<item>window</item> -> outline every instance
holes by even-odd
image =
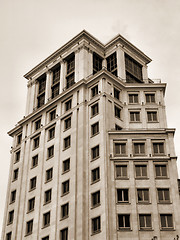
[[[125,155],[126,153],[126,143],[115,143],[114,145],[115,151],[115,155]]]
[[[16,190],[15,190],[11,192],[10,199],[10,203],[11,203],[15,202],[16,196]]]
[[[34,122],[35,127],[35,131],[39,129],[41,126],[41,119],[38,119],[38,120]]]
[[[61,206],[61,219],[66,218],[68,217],[69,213],[69,203],[67,203]]]
[[[96,146],[91,149],[91,159],[93,160],[99,157],[99,145]]]
[[[169,189],[157,189],[158,193],[158,201],[159,203],[163,203],[170,202],[170,196]]]
[[[125,54],[125,63],[126,75],[126,79],[127,83],[140,82],[142,82],[142,65],[140,64],[132,58],[129,55]]]
[[[107,70],[116,76],[117,76],[117,63],[116,52],[115,52],[107,58]]]
[[[128,203],[129,201],[129,193],[128,195],[129,190],[127,189],[117,189],[117,202],[120,203]]]
[[[121,130],[123,128],[121,127],[116,124],[115,125],[115,130]]]
[[[134,154],[137,155],[141,155],[145,154],[145,143],[134,143]]]
[[[146,99],[146,103],[155,103],[155,94],[153,93],[148,93],[146,94],[145,95]]]
[[[65,102],[65,111],[67,111],[71,109],[72,105],[72,99],[71,99]]]
[[[68,180],[64,182],[62,184],[62,195],[69,193],[69,180]]]
[[[36,177],[32,177],[34,178],[30,179],[30,190],[32,190],[36,188]]]
[[[118,224],[119,230],[122,229],[130,229],[130,215],[128,214],[118,214]]]
[[[138,98],[138,94],[129,94],[129,103],[138,103],[139,102]]]
[[[74,83],[75,77],[75,55],[73,54],[69,56],[67,60],[67,71],[66,80],[67,84],[66,87],[67,89],[72,86],[75,82]]]
[[[148,122],[157,122],[157,111],[153,111],[149,112],[148,110],[147,114]]]
[[[63,161],[63,173],[69,171],[70,169],[70,158]]]
[[[59,96],[59,90],[60,74],[60,67],[59,65],[57,66],[52,70],[53,74],[53,79],[51,88],[52,92],[52,99],[56,97],[58,94]]]
[[[64,138],[64,150],[70,147],[71,145],[71,136],[67,136],[69,137]]]
[[[49,147],[47,151],[49,153],[47,155],[48,159],[54,156],[54,144],[53,146]]]
[[[10,232],[6,234],[6,240],[11,240],[12,238],[12,232]]]
[[[102,68],[102,58],[95,53],[93,53],[93,74],[94,74],[101,70]]]
[[[91,96],[92,98],[96,96],[97,94],[98,96],[98,85],[97,85],[91,88]]]
[[[116,117],[120,119],[121,117],[121,109],[119,107],[115,106],[114,105],[115,117]]]
[[[97,217],[92,219],[92,234],[96,234],[96,233],[100,232],[101,228],[101,220],[100,216]]]
[[[64,130],[66,130],[70,128],[71,128],[71,117],[70,117],[64,120]]]
[[[39,138],[39,136],[33,139],[33,149],[35,149],[39,147],[40,136]]]
[[[120,99],[120,91],[118,89],[114,88],[114,98],[118,99],[119,101]]]
[[[18,178],[19,169],[18,168],[14,170],[13,175],[13,181],[16,181]]]
[[[31,220],[27,222],[26,225],[26,233],[27,235],[32,234],[33,228],[33,220]]]
[[[46,182],[50,181],[51,179],[52,181],[53,173],[53,168],[49,168],[51,169],[46,170]]]
[[[32,157],[32,168],[37,166],[38,164],[38,155],[36,155]]]
[[[46,76],[45,74],[39,78],[38,81],[39,89],[37,99],[38,102],[37,105],[38,108],[42,106],[43,104],[44,106],[45,100],[45,96],[46,80]]]
[[[15,155],[15,163],[19,161],[20,159],[20,150],[16,152]]]
[[[149,189],[137,189],[137,191],[138,203],[149,203]]]
[[[64,228],[66,229],[62,229],[60,232],[60,240],[68,240],[68,228]]]
[[[139,217],[140,229],[151,229],[152,227],[151,218],[151,214],[140,214]]]
[[[117,165],[115,166],[116,170],[115,168],[116,174],[116,178],[127,178],[127,165]]]
[[[97,134],[98,132],[99,134],[99,122],[96,123],[92,125],[91,126],[91,136],[93,136]]]
[[[46,236],[41,239],[43,240],[49,240],[49,236]]]
[[[22,138],[22,134],[21,132],[18,136],[17,134],[17,145],[21,144]]]
[[[98,191],[91,194],[92,206],[92,207],[96,207],[96,206],[100,205],[100,191]]]
[[[173,221],[172,214],[160,214],[161,224],[161,229],[167,229],[171,228],[172,230],[173,226]]]
[[[56,117],[56,109],[52,110],[49,114],[49,120],[51,121],[55,119]]]
[[[43,214],[43,227],[46,227],[50,225],[50,211],[48,212]]]
[[[96,168],[91,171],[91,179],[92,183],[93,183],[99,180],[100,178],[100,172],[99,167]]]
[[[46,191],[45,190],[44,197],[44,204],[46,204],[50,202],[51,200],[52,190],[50,189]]]
[[[135,168],[136,177],[139,178],[147,178],[147,165],[136,165]]]
[[[55,136],[55,127],[54,127],[50,129],[49,130],[49,138],[48,139],[50,140],[54,138]]]
[[[13,210],[9,212],[8,219],[8,224],[12,224],[13,223],[14,215],[14,210]]]
[[[33,211],[35,206],[35,197],[34,197],[28,200],[28,212]]]
[[[130,121],[133,122],[140,122],[140,112],[136,111],[134,112],[130,112]]]
[[[99,110],[98,103],[94,104],[91,108],[91,115],[92,117],[98,114],[99,112]]]
[[[162,177],[166,178],[167,176],[167,165],[155,165],[155,173],[157,178],[164,178]]]
[[[164,143],[162,142],[158,142],[160,143],[153,143],[153,154],[156,155],[163,155],[164,153]]]

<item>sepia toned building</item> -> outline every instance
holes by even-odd
[[[164,97],[166,85],[159,80],[152,80],[148,78],[147,65],[152,60],[119,34],[105,45],[84,30],[30,71],[24,77],[28,80],[27,87],[27,102],[25,115],[9,133],[13,140],[11,152],[11,161],[2,235],[2,240],[91,240],[126,240],[169,240],[177,239],[180,235],[180,204],[177,168],[173,141],[175,130],[167,127]]]

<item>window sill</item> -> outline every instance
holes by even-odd
[[[158,204],[172,204],[172,202],[170,201],[159,201]]]
[[[100,181],[100,179],[98,179],[92,182],[91,183],[90,185],[92,185]]]
[[[91,236],[101,233],[101,230],[98,230],[94,232],[91,234]]]
[[[130,228],[119,228],[118,231],[132,231],[132,229]]]
[[[52,202],[50,201],[52,200],[50,200],[46,202],[42,205],[44,206]]]
[[[10,202],[9,205],[13,204],[14,202],[15,204],[15,200],[14,200]]]
[[[64,151],[70,148],[72,146],[69,146],[65,148],[62,150]]]
[[[38,165],[39,164],[33,166],[29,169],[33,169],[37,167]]]
[[[131,203],[126,201],[122,202],[124,201],[120,202],[118,202],[115,204],[120,205],[130,205]]]
[[[92,210],[100,206],[102,204],[98,203],[97,204],[91,207],[91,211]]]
[[[129,178],[127,177],[115,177],[115,180],[129,180]]]
[[[54,157],[54,155],[51,156],[46,159],[47,160],[48,160]]]
[[[14,179],[11,181],[14,182],[18,180],[18,178]]]
[[[175,229],[173,228],[161,228],[160,231],[175,231]]]
[[[148,180],[150,178],[146,177],[135,177],[136,180]]]
[[[12,224],[13,224],[13,220],[12,222],[8,222],[7,225],[8,226]]]
[[[50,226],[50,223],[46,225],[41,228],[42,229],[46,228]]]
[[[61,173],[62,175],[67,173],[70,172],[70,169],[67,170]]]
[[[115,154],[114,157],[128,157],[128,155],[126,154]]]
[[[155,177],[156,180],[162,180],[169,179],[169,177],[165,176],[164,177],[162,176],[158,177]]]
[[[27,237],[33,233],[31,232],[26,234],[25,233],[24,237]]]
[[[130,123],[142,123],[142,121],[130,121]]]
[[[155,231],[151,228],[140,228],[139,231]]]
[[[47,142],[48,142],[55,138],[55,136],[54,136],[50,138],[48,138]]]
[[[148,202],[143,201],[145,202],[143,202],[142,200],[141,202],[137,202],[137,204],[144,205],[150,205],[152,203]]]
[[[34,211],[34,207],[33,209],[27,211],[26,214],[28,214]]]
[[[90,138],[92,138],[98,135],[100,133],[98,132],[92,135],[91,136]]]
[[[61,197],[63,197],[69,194],[69,190],[68,192],[62,194]]]
[[[52,178],[47,180],[46,179],[45,184],[46,184],[50,182],[51,180],[52,182]]]
[[[90,119],[91,119],[99,114],[100,113],[95,113],[97,114],[91,115]]]
[[[35,187],[31,189],[28,191],[30,192],[36,189],[36,187]]]
[[[92,159],[91,158],[91,162],[92,162],[98,159],[99,158],[101,157],[99,156],[96,157]]]
[[[37,149],[38,148],[40,147],[38,146],[36,147],[35,147],[31,150],[33,151]]]
[[[62,217],[60,220],[61,221],[62,221],[69,218],[68,214],[67,216]]]
[[[146,123],[159,123],[159,121],[149,121]]]
[[[62,131],[65,132],[70,129],[71,129],[71,126],[67,128]]]

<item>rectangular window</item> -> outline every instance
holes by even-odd
[[[36,155],[32,157],[32,168],[36,167],[38,164],[38,155]]]
[[[56,117],[56,109],[52,110],[49,114],[49,120],[51,121],[55,119]]]
[[[130,104],[134,103],[135,104],[139,102],[138,98],[138,94],[129,94],[129,103],[132,103]]]
[[[18,136],[17,134],[17,145],[21,144],[22,138],[22,134],[21,132]]]
[[[44,106],[45,100],[45,96],[46,80],[46,76],[45,74],[39,78],[38,83],[39,87],[37,99],[38,102],[37,105],[38,108],[42,106],[43,104]]]
[[[122,127],[121,127],[116,124],[115,125],[115,130],[119,130],[117,131],[122,130]]]
[[[173,227],[173,221],[172,214],[160,214],[161,224],[161,229],[172,229]]]
[[[91,96],[92,98],[96,96],[97,94],[98,96],[98,85],[97,85],[91,88]]]
[[[99,145],[96,146],[91,149],[91,159],[93,160],[99,157]]]
[[[95,192],[91,194],[91,198],[92,202],[91,201],[92,207],[96,207],[96,206],[100,205],[100,191],[96,191],[98,192]]]
[[[39,129],[40,129],[41,125],[41,119],[38,119],[38,120],[34,122],[35,130],[35,131]]]
[[[46,182],[50,181],[51,179],[52,181],[53,173],[53,168],[49,168],[51,169],[46,170]]]
[[[139,217],[140,229],[151,229],[152,227],[151,218],[151,214],[139,214]]]
[[[71,136],[67,136],[69,137],[64,138],[64,150],[70,147],[71,145]]]
[[[107,59],[107,70],[116,76],[117,76],[117,61],[116,52],[113,53],[113,54],[108,57],[107,57],[106,61]]]
[[[118,224],[119,230],[124,229],[128,229],[129,231],[130,227],[130,215],[128,214],[118,214]]]
[[[67,203],[61,206],[61,219],[67,218],[69,214],[69,203]]]
[[[99,122],[96,123],[92,125],[91,126],[91,136],[93,136],[97,134],[98,132],[99,134]]]
[[[27,235],[32,234],[33,228],[33,220],[31,220],[27,222],[26,225],[26,233]]]
[[[126,82],[129,83],[138,82],[142,82],[142,65],[140,64],[132,58],[129,55],[125,54],[125,62],[126,78]]]
[[[54,73],[53,71],[53,83],[51,87],[52,95],[51,94],[52,99],[59,95],[59,87],[60,83],[59,85],[60,77],[60,75],[58,78],[57,74],[58,76],[59,71],[58,71]],[[54,76],[55,74],[56,76]]]
[[[54,156],[54,145],[50,147],[47,149],[47,157],[48,159]]]
[[[92,117],[98,114],[99,112],[99,110],[98,103],[94,104],[91,108],[91,117]]]
[[[49,236],[46,236],[41,239],[43,240],[49,240]]]
[[[93,53],[93,74],[94,74],[101,70],[102,68],[102,58],[98,55],[95,53]]]
[[[137,189],[137,191],[138,203],[149,203],[149,189]]]
[[[120,120],[121,116],[121,109],[119,107],[115,106],[114,107],[115,117],[119,118]]]
[[[30,190],[32,190],[36,188],[36,177],[32,177],[34,178],[30,179]]]
[[[92,221],[92,234],[96,234],[96,233],[100,232],[101,228],[101,220],[100,216],[93,218]]]
[[[67,84],[66,85],[66,89],[67,89],[72,86],[75,82],[74,83],[75,77],[75,55],[73,54],[69,56],[67,60],[67,71],[66,80]]]
[[[33,211],[35,206],[35,197],[34,197],[28,200],[28,212]]]
[[[16,190],[15,190],[11,192],[10,199],[10,203],[11,203],[15,202],[16,196]]]
[[[92,183],[93,183],[99,180],[100,178],[100,171],[99,167],[96,168],[91,171],[91,179]]]
[[[35,149],[39,147],[40,137],[39,136],[33,139],[33,149]]]
[[[152,112],[148,111],[147,114],[148,123],[149,122],[157,122],[157,111],[150,111]]]
[[[48,140],[50,140],[54,138],[55,136],[55,127],[54,127],[50,129],[49,128],[49,133]]]
[[[114,88],[114,98],[118,99],[119,101],[120,99],[120,91],[118,89]]]
[[[157,178],[167,178],[167,165],[165,164],[163,165],[155,165],[155,173]]]
[[[16,152],[15,155],[15,163],[19,161],[20,159],[20,150]]]
[[[134,111],[136,112],[130,112],[130,121],[133,122],[140,122],[140,112]]]
[[[57,83],[59,83],[60,79],[60,65],[59,64],[57,65],[52,69],[53,77],[53,85]]]
[[[128,203],[129,201],[129,192],[128,194],[129,190],[127,189],[117,189],[117,202],[120,203]]]
[[[66,229],[62,229],[60,232],[60,240],[68,240],[68,228],[64,228]]]
[[[126,143],[115,143],[114,145],[115,151],[115,155],[125,155],[126,153]]]
[[[145,95],[146,99],[146,103],[155,103],[155,94],[153,93],[148,93],[146,94]]]
[[[127,165],[116,165],[115,168],[116,174],[116,178],[127,178],[128,177],[127,174]]]
[[[147,165],[136,165],[135,168],[136,178],[147,178]]]
[[[63,173],[64,173],[70,170],[70,158],[63,161]]]
[[[44,196],[44,204],[46,204],[50,202],[51,200],[52,193],[52,189],[48,189],[50,190],[45,191]]]
[[[64,195],[68,193],[69,193],[69,180],[68,180],[62,183],[62,195]]]
[[[72,99],[71,99],[65,102],[65,111],[67,111],[71,109],[72,107]]]
[[[50,225],[50,211],[48,212],[43,214],[43,227],[46,227]]]
[[[10,232],[6,234],[6,240],[12,240],[12,232]]]
[[[134,143],[134,154],[137,155],[144,155],[145,153],[145,143]]]
[[[13,175],[13,181],[16,181],[18,178],[19,169],[18,168],[14,170]]]
[[[8,224],[12,224],[13,223],[14,215],[14,210],[13,210],[9,212],[8,219]]]
[[[164,143],[162,142],[158,142],[160,143],[153,143],[153,154],[156,155],[163,155],[165,153],[164,150]]]
[[[170,196],[169,189],[157,189],[158,195],[158,202],[161,203],[166,203],[170,202]]]
[[[64,120],[64,130],[66,130],[70,128],[71,128],[71,117],[70,117]]]

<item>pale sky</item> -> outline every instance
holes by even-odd
[[[0,174],[1,178],[0,183],[0,235],[1,233],[9,171],[10,157],[10,151],[12,140],[6,133],[25,115],[26,91],[27,80],[22,76],[85,28],[86,30],[103,43],[106,43],[119,33],[142,51],[153,60],[149,65],[148,72],[150,78],[155,79],[160,78],[163,83],[167,83],[166,95],[165,99],[166,103],[167,119],[169,128],[176,128],[175,139],[175,143],[176,153],[180,160],[180,119],[180,92],[179,94],[180,85],[180,0],[89,0],[74,0],[70,1],[54,0],[0,0],[0,74],[1,81],[0,96],[0,111],[1,115],[0,122],[0,146],[1,160]],[[179,172],[180,174],[180,163],[178,163]]]

